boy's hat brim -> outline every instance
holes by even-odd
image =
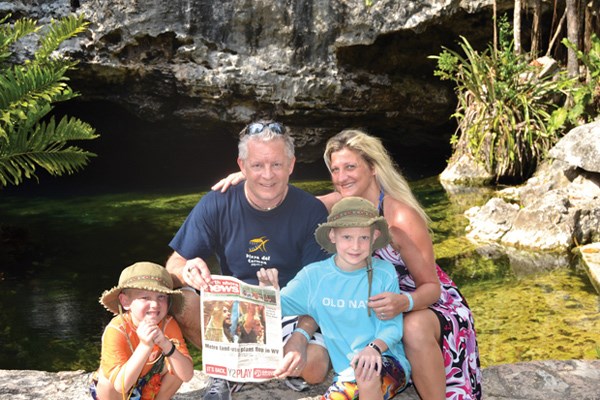
[[[382,248],[390,242],[390,237],[387,223],[384,217],[378,215],[377,209],[368,200],[358,197],[348,197],[341,200],[334,205],[328,218],[326,223],[319,224],[315,232],[315,239],[323,249],[330,253],[336,253],[336,246],[330,240],[329,233],[332,228],[347,227],[373,227],[380,231],[380,236],[373,242],[372,251]]]
[[[138,262],[124,269],[120,276],[118,285],[108,290],[104,291],[99,300],[102,305],[109,311],[116,315],[119,314],[119,294],[125,289],[134,289],[145,290],[163,293],[170,295],[170,301],[169,314],[176,315],[183,311],[183,293],[179,290],[173,290],[173,282],[171,277],[167,270],[162,266],[151,262]]]

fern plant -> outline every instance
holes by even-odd
[[[514,53],[510,26],[505,17],[499,22],[500,34],[498,51],[491,47],[482,52],[475,51],[466,38],[461,37],[461,53],[445,48],[440,55],[429,57],[438,60],[435,75],[444,80],[454,80],[458,101],[457,109],[453,116],[458,122],[458,128],[452,139],[455,153],[468,153],[485,168],[496,181],[522,181],[531,175],[540,161],[561,135],[566,117],[566,110],[559,105],[573,89],[575,82],[562,71],[553,76],[539,76],[538,71],[530,64],[525,56]]]
[[[0,21],[0,188],[10,185],[19,185],[24,179],[37,178],[36,172],[38,167],[55,176],[74,173],[84,167],[94,154],[69,143],[73,141],[94,139],[98,136],[90,125],[76,118],[65,116],[57,122],[54,117],[49,115],[55,103],[69,100],[79,95],[67,85],[68,79],[65,74],[76,66],[77,62],[57,53],[58,48],[64,41],[85,31],[88,24],[81,16],[70,15],[43,27],[38,25],[36,21],[26,18],[17,20],[13,23],[8,22],[9,15]],[[38,35],[39,39],[34,55],[20,63],[12,62],[14,45],[28,35]]]

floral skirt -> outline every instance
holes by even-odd
[[[480,365],[479,353],[473,316],[467,302],[454,283],[442,269],[437,267],[438,274],[442,287],[442,293],[439,301],[429,307],[439,317],[441,328],[441,347],[444,360],[446,379],[446,398],[463,400],[482,399],[482,375]],[[414,291],[414,283],[408,274],[400,279],[400,287],[401,291]]]
[[[462,295],[456,285],[442,269],[436,265],[436,270],[441,286],[441,292],[440,299],[428,308],[434,311],[440,321],[441,329],[441,345],[444,361],[446,377],[446,399],[452,399],[469,400],[482,398],[482,375],[480,365],[479,353],[473,316],[466,300]],[[401,292],[413,292],[416,288],[416,284],[405,266],[400,254],[389,245],[375,252],[376,256],[390,262],[396,266]]]

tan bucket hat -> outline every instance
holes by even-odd
[[[178,314],[183,310],[183,293],[179,290],[173,290],[173,282],[171,277],[167,270],[162,266],[151,262],[138,262],[122,270],[118,285],[108,290],[104,291],[99,300],[102,305],[108,310],[114,314],[119,314],[119,302],[118,295],[125,289],[138,289],[170,294],[170,302],[169,313],[173,315]]]
[[[336,253],[335,245],[329,240],[329,233],[332,228],[341,227],[373,227],[381,232],[380,236],[375,240],[372,247],[372,251],[382,248],[390,242],[390,237],[387,223],[383,217],[379,216],[377,210],[372,203],[367,200],[360,197],[345,197],[334,205],[328,218],[326,223],[320,224],[315,231],[315,236],[316,240],[323,249],[330,253]]]

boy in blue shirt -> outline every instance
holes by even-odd
[[[394,266],[390,262],[370,257],[373,251],[386,245],[390,241],[386,220],[379,216],[375,207],[366,199],[355,197],[341,199],[333,208],[326,222],[320,225],[315,232],[316,241],[327,251],[334,254],[328,259],[307,265],[281,290],[282,315],[311,315],[321,328],[335,373],[334,381],[322,399],[357,399],[366,400],[390,399],[406,388],[407,378],[410,374],[410,365],[405,355],[402,343],[403,327],[402,313],[393,319],[379,318],[366,306],[370,297],[381,292],[399,292],[399,284]],[[261,284],[273,284],[277,286],[278,274],[276,269],[261,269],[257,274]]]

